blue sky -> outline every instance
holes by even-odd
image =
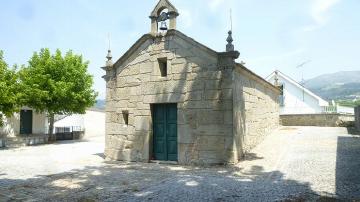
[[[178,19],[178,29],[189,36],[217,51],[225,50],[227,32],[230,27],[229,12],[232,8],[234,40],[235,48],[242,54],[237,62],[244,61],[249,69],[264,77],[271,73],[274,69],[278,69],[297,80],[301,80],[302,71],[306,80],[321,74],[341,71],[360,70],[360,0],[170,0],[178,8],[180,15]],[[108,46],[108,32],[111,36],[111,47],[115,61],[140,37],[150,31],[150,21],[148,17],[158,0],[140,0],[134,5],[135,0],[64,0],[60,1],[50,0],[1,0],[0,5],[0,49],[5,52],[5,59],[8,64],[26,64],[33,52],[45,47],[54,50],[58,48],[65,52],[71,48],[75,53],[82,54],[85,59],[90,61],[89,72],[94,75],[95,88],[103,99],[105,92],[105,83],[101,77],[105,73],[99,68],[105,64],[105,58]],[[299,69],[295,67],[306,61],[311,61]]]

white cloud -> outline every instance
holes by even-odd
[[[192,13],[188,10],[186,9],[179,8],[179,12],[181,15],[181,19],[180,17],[181,23],[181,25],[185,28],[190,28],[193,24],[193,17]]]
[[[225,0],[212,0],[209,2],[209,6],[212,11],[214,11],[218,9]]]
[[[340,2],[340,0],[312,0],[311,11],[311,15],[313,19],[315,22],[315,24],[307,26],[304,29],[304,31],[312,31],[318,28],[327,24],[329,18],[328,13],[334,6]]]
[[[341,0],[314,0],[314,3],[311,9],[312,11],[312,16],[317,23],[319,24],[323,24],[327,22],[328,18],[327,14],[329,10],[337,4]]]

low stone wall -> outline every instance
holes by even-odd
[[[48,136],[46,135],[42,136],[40,136],[26,137],[24,139],[25,143],[27,146],[31,146],[43,144],[47,144],[48,142]]]
[[[6,139],[4,138],[0,138],[0,148],[4,148],[6,145]]]
[[[353,125],[355,119],[354,115],[332,114],[295,114],[293,115],[280,115],[281,124],[284,126],[311,126],[330,127],[344,127]]]
[[[8,137],[2,138],[3,142],[2,140],[3,147],[12,148],[16,148],[28,146],[34,146],[48,143],[48,136],[46,135],[33,135],[35,136],[30,136],[20,137],[22,136],[14,137]],[[0,148],[1,146],[1,142],[0,143]],[[1,141],[1,137],[0,140]]]
[[[360,106],[357,106],[355,109],[355,125],[358,131],[359,130],[360,132]]]

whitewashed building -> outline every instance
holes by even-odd
[[[0,135],[2,135],[10,137],[21,136],[38,135],[42,135],[47,134],[48,128],[48,119],[46,114],[44,113],[38,113],[30,108],[26,107],[22,107],[19,113],[15,113],[12,117],[6,117],[4,121],[4,125],[0,130]]]
[[[100,111],[96,110],[87,110],[85,114],[72,114],[74,115],[67,116],[59,120],[54,123],[54,131],[55,133],[57,128],[63,129],[67,132],[69,132],[75,130],[84,130],[85,132],[84,137],[82,138],[86,139],[96,137],[104,137],[105,135],[105,112]]]
[[[280,108],[280,114],[312,114],[323,113],[329,111],[329,103],[325,100],[315,94],[308,89],[280,71],[276,70],[270,75],[265,79],[269,82],[280,87],[282,89],[282,93],[279,98]]]

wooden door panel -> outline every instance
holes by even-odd
[[[20,113],[20,134],[24,135],[25,134],[32,134],[32,129],[33,117],[32,110],[21,110]]]
[[[153,115],[154,143],[154,156],[156,160],[177,161],[177,104],[158,104],[153,106]]]

